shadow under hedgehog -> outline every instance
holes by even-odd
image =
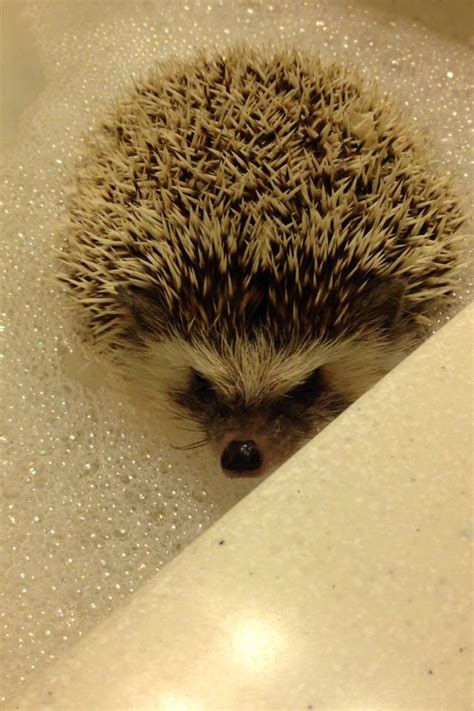
[[[460,261],[463,214],[450,181],[433,167],[429,151],[394,104],[350,70],[337,65],[323,66],[317,56],[292,50],[258,50],[239,45],[222,53],[200,53],[191,60],[157,65],[116,102],[87,139],[87,147],[67,199],[68,220],[61,252],[61,279],[74,299],[84,340],[119,367],[124,380],[154,406],[173,409],[196,426],[203,437],[190,447],[210,443],[219,453],[222,468],[228,476],[255,476],[270,471],[376,382],[412,349],[430,322],[429,315],[451,297]]]

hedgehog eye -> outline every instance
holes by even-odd
[[[198,398],[203,400],[212,398],[214,395],[214,390],[211,384],[206,378],[196,371],[192,370],[191,377],[191,387],[192,391]]]
[[[314,399],[321,393],[323,386],[323,377],[322,368],[317,368],[303,381],[286,393],[286,396],[296,400],[300,400],[309,401]]]

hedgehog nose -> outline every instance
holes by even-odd
[[[258,448],[254,441],[244,441],[232,440],[225,448],[221,457],[221,465],[223,469],[233,473],[259,470],[262,463],[262,457]]]

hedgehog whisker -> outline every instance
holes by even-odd
[[[179,429],[186,432],[194,433],[198,433],[202,432],[202,429],[198,427],[192,428],[190,427],[178,426]]]
[[[182,425],[176,425],[179,429],[187,432],[202,433],[202,427],[196,422],[195,418],[192,417],[174,409],[166,405],[163,409],[171,416],[170,419],[174,421],[183,421],[186,423],[191,423],[194,427],[186,427]]]
[[[203,431],[203,427],[197,423],[194,419],[188,418],[182,418],[179,416],[175,416],[170,418],[172,420],[176,422],[177,421],[176,427],[180,429],[185,431],[199,433]],[[184,424],[179,424],[180,420],[184,422]],[[187,427],[184,425],[192,425]]]
[[[196,420],[193,418],[188,416],[184,416],[178,413],[174,413],[173,415],[172,413],[171,419],[176,420],[181,420],[188,423],[196,424]]]
[[[161,408],[173,417],[171,419],[177,420],[181,420],[192,423],[192,424],[196,424],[196,420],[192,416],[188,415],[169,406],[163,405],[162,404]]]
[[[206,445],[208,442],[207,438],[195,442],[188,445],[179,446],[177,445],[171,445],[172,448],[177,450],[186,451],[197,449]]]

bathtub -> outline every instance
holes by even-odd
[[[152,449],[150,426],[127,418],[126,406],[98,386],[91,364],[76,361],[76,352],[62,324],[49,323],[43,339],[44,313],[33,319],[23,310],[14,312],[22,331],[30,329],[29,346],[15,356],[21,375],[9,384],[20,400],[16,422],[8,422],[12,395],[6,386],[6,445],[14,448],[17,478],[6,480],[4,500],[5,542],[4,667],[7,678],[4,708],[73,710],[328,709],[468,710],[472,702],[472,567],[470,529],[472,522],[472,330],[474,314],[467,289],[462,309],[417,350],[264,482],[223,482],[201,454],[197,459],[174,457],[166,447]],[[30,291],[34,294],[35,237],[47,244],[53,232],[60,186],[80,123],[68,128],[71,100],[61,71],[69,51],[76,59],[76,86],[80,78],[77,58],[87,45],[108,41],[103,27],[113,21],[132,55],[156,35],[127,14],[132,3],[83,3],[83,8],[19,1],[2,3],[5,116],[1,139],[4,153],[7,239],[31,239]],[[378,30],[394,40],[367,73],[389,86],[393,77],[402,98],[417,85],[406,103],[419,119],[437,91],[442,130],[436,138],[452,167],[462,152],[469,121],[464,88],[468,78],[472,22],[469,2],[387,2],[336,3],[353,15],[353,35],[342,35],[326,2],[309,4],[322,11],[313,17],[318,37],[341,42],[341,55],[348,60],[362,42],[375,42]],[[221,33],[226,31],[232,2],[184,3],[182,26],[159,15],[163,40],[184,45],[200,13],[210,15]],[[252,1],[239,3],[238,14],[250,29],[264,12],[294,40],[307,41],[296,18],[290,31],[285,24],[289,6]],[[429,65],[430,55],[443,72],[438,89],[413,79],[418,61]],[[100,75],[81,94],[84,130],[92,120],[101,83]],[[59,386],[34,357],[37,350],[62,367]],[[55,398],[31,387],[36,371],[26,372],[33,360]],[[171,474],[157,486],[150,474],[149,451],[157,458],[156,468]],[[110,96],[121,84],[104,48],[102,62],[111,72]],[[466,155],[458,166],[467,187],[471,179]],[[54,106],[63,111],[62,135],[54,127]],[[16,300],[35,310],[23,288]],[[157,2],[141,3],[149,20]],[[76,33],[72,20],[80,15],[82,26]],[[93,419],[107,415],[108,428]],[[111,442],[96,443],[106,430]],[[42,177],[52,193],[42,191]],[[39,153],[33,166],[32,145]]]

